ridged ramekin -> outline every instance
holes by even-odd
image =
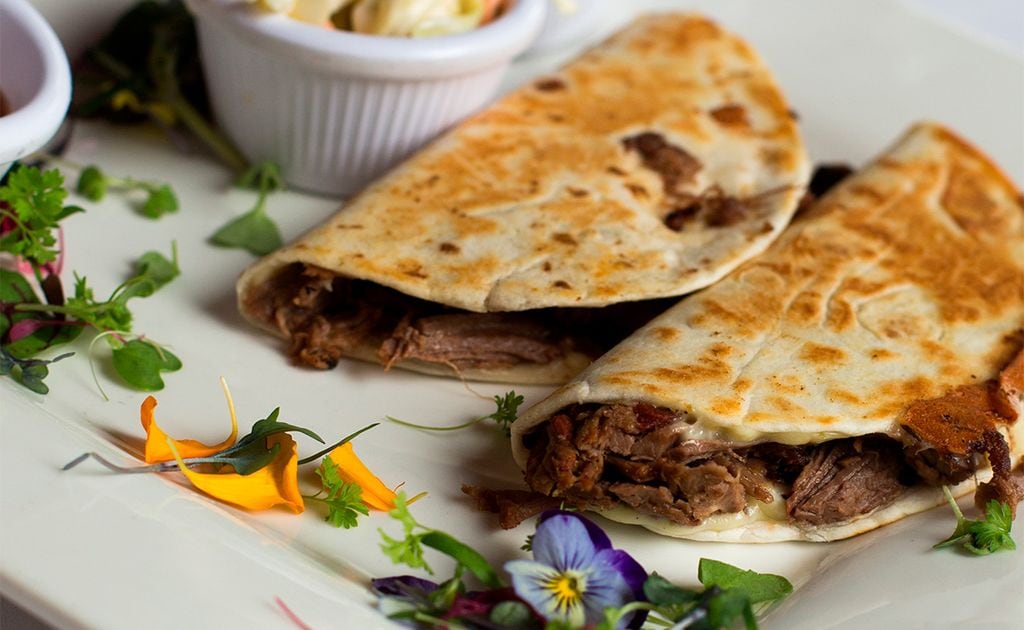
[[[56,35],[41,15],[25,0],[0,0],[0,86],[11,107],[11,112],[0,118],[0,178],[4,175],[13,162],[39,149],[56,133],[64,118],[70,102],[71,82],[68,60]]]
[[[511,60],[530,45],[543,25],[548,0],[518,0],[497,20],[465,34],[420,39],[364,35],[326,29],[260,10],[234,0],[186,0],[197,21],[200,50],[213,111],[218,123],[250,161],[272,160],[280,164],[285,179],[294,187],[324,194],[347,195],[358,190],[446,128],[481,108],[493,97]]]

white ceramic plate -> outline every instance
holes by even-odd
[[[376,513],[355,530],[333,530],[313,509],[298,517],[283,513],[248,514],[208,500],[164,476],[115,476],[92,464],[62,474],[60,466],[87,449],[126,463],[141,433],[137,411],[144,396],[101,377],[112,401],[104,403],[93,386],[82,341],[73,348],[79,355],[53,367],[50,396],[35,396],[4,378],[0,382],[0,591],[56,626],[118,628],[244,627],[293,628],[273,602],[279,596],[312,628],[384,626],[365,587],[368,577],[403,573],[377,550],[377,526],[395,530],[388,518]],[[156,222],[137,217],[121,199],[112,198],[67,221],[68,269],[86,275],[99,292],[117,285],[143,250],[169,250],[171,239],[178,241],[183,276],[151,298],[135,302],[136,328],[171,346],[186,364],[159,394],[158,419],[171,434],[210,441],[221,440],[229,423],[216,379],[223,374],[232,386],[243,428],[280,405],[286,420],[311,427],[330,440],[387,414],[420,421],[455,422],[490,411],[491,405],[472,396],[458,383],[343,361],[334,371],[316,372],[289,367],[277,342],[244,324],[234,309],[233,280],[250,258],[242,252],[211,248],[204,238],[253,202],[252,194],[225,191],[228,176],[205,160],[177,155],[156,132],[79,124],[68,155],[78,161],[99,163],[113,173],[170,180],[181,195],[181,212]],[[798,112],[814,160],[865,161],[914,120],[929,118],[945,121],[992,154],[1019,181],[1024,173],[1024,63],[890,2],[632,2],[611,10],[606,31],[640,8],[692,8],[709,13],[752,41],[771,63]],[[821,628],[975,626],[1017,629],[1024,616],[1024,553],[1017,551],[980,559],[929,548],[954,527],[949,510],[937,509],[850,541],[826,545],[793,543],[755,546],[679,542],[603,521],[616,545],[632,552],[644,566],[684,583],[694,583],[698,557],[706,556],[789,577],[799,590],[764,620],[767,628]],[[516,556],[530,525],[508,532],[496,530],[491,516],[474,512],[458,491],[463,482],[509,487],[520,480],[500,433],[485,425],[455,434],[429,435],[386,424],[359,438],[358,453],[390,485],[404,481],[409,492],[430,491],[414,511],[422,522],[445,529],[482,550],[497,564]],[[271,198],[271,211],[291,238],[333,212],[336,202],[288,193]],[[515,67],[511,86],[562,61],[550,56]],[[534,403],[546,392],[540,388],[518,388]],[[443,577],[451,566],[437,559],[438,574]],[[1024,544],[1024,527],[1018,521],[1014,535]],[[506,388],[477,386],[487,396]]]

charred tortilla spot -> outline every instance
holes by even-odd
[[[731,127],[748,128],[750,125],[745,108],[741,105],[735,104],[727,104],[717,107],[709,112],[710,116],[719,123],[727,127]]]
[[[566,89],[566,83],[560,78],[554,77],[540,79],[534,83],[535,87],[540,91],[545,92],[560,91]]]
[[[657,172],[662,181],[665,194],[670,197],[683,192],[682,187],[693,180],[702,167],[699,161],[680,147],[668,143],[662,135],[654,132],[645,132],[623,139],[622,144],[627,151],[636,151],[640,156],[644,167]]]
[[[567,192],[571,195],[575,197],[586,197],[589,193],[587,190],[573,187],[568,187]]]
[[[572,289],[571,285],[567,282],[563,280],[559,280],[552,283],[552,286],[556,288],[567,289]]]
[[[606,170],[611,174],[619,176],[623,176],[627,174],[624,170],[616,166],[609,166]]]
[[[552,270],[552,266],[550,262],[546,261],[542,264],[542,270],[546,272],[550,272]]]
[[[578,244],[575,238],[573,238],[570,234],[562,232],[552,234],[553,240],[568,245],[574,246]]]
[[[674,341],[680,337],[680,333],[678,329],[663,326],[652,329],[652,333],[660,340],[666,342]]]
[[[461,251],[459,247],[452,243],[448,242],[444,242],[439,245],[439,250],[444,253],[453,254],[459,253]]]

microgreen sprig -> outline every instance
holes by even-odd
[[[506,436],[510,436],[511,425],[517,418],[518,410],[524,401],[524,396],[516,394],[515,390],[511,390],[503,396],[494,396],[496,410],[491,413],[460,424],[446,427],[414,423],[406,421],[390,416],[385,416],[388,421],[407,427],[428,431],[453,431],[467,428],[487,420],[493,420]]]
[[[283,189],[285,185],[278,166],[271,162],[263,162],[248,169],[236,182],[237,187],[258,191],[258,199],[253,208],[232,220],[217,230],[210,238],[211,243],[224,247],[244,249],[255,255],[265,255],[280,247],[284,243],[279,230],[266,211],[266,200],[270,193]]]
[[[172,188],[167,184],[128,177],[120,178],[107,175],[97,165],[89,165],[81,168],[75,191],[92,201],[101,201],[110,189],[128,193],[136,191],[145,193],[146,199],[138,209],[139,213],[148,218],[156,219],[166,214],[176,212],[179,207],[177,197]]]
[[[1013,550],[1017,547],[1010,533],[1012,523],[1012,512],[1008,504],[991,499],[986,506],[984,520],[970,520],[965,518],[948,487],[943,485],[943,492],[956,517],[957,525],[952,535],[932,547],[941,548],[962,544],[963,548],[975,555],[987,555],[1002,550]]]

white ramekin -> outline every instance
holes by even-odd
[[[0,118],[0,178],[13,162],[41,148],[56,132],[63,120],[70,102],[71,90],[71,79],[68,60],[54,32],[37,11],[25,0],[0,0],[0,87],[11,107],[11,112]]]
[[[511,60],[527,48],[541,29],[549,0],[517,0],[499,20],[464,34],[422,39],[374,36],[329,30],[259,10],[236,0],[185,0],[197,20],[201,56],[211,102],[217,121],[250,161],[273,160],[281,166],[285,179],[296,188],[333,195],[350,195],[449,126],[484,106],[493,96]]]

